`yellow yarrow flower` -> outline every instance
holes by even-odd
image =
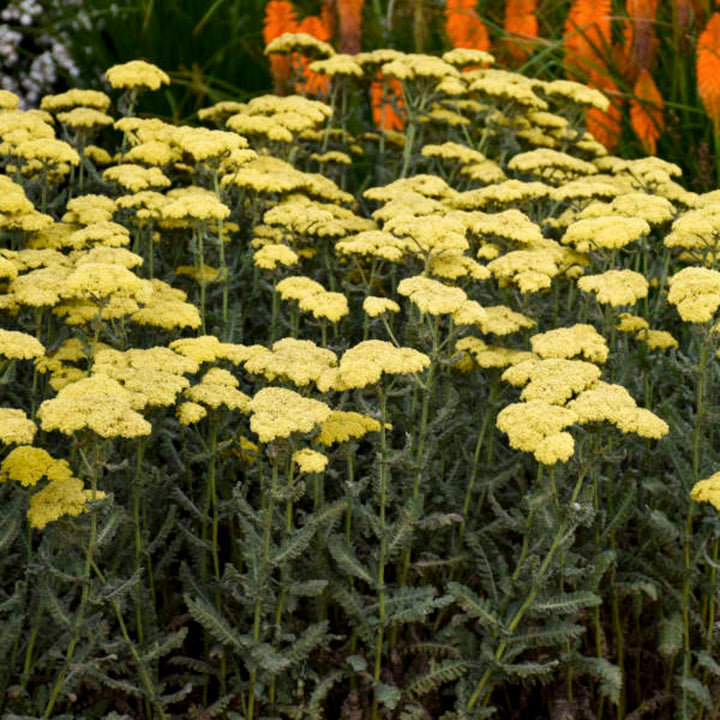
[[[37,427],[33,421],[28,418],[22,409],[0,407],[0,442],[7,444],[28,444],[32,443],[37,431]]]
[[[649,329],[649,323],[644,318],[628,313],[621,313],[619,316],[619,322],[615,327],[619,332],[632,333]]]
[[[398,313],[401,309],[397,302],[387,298],[372,296],[367,296],[363,301],[363,311],[370,317],[377,317],[386,313]]]
[[[577,421],[577,415],[569,409],[539,400],[512,404],[506,407],[497,414],[496,425],[499,430],[507,435],[511,447],[522,451],[535,453],[539,450],[540,457],[536,458],[541,462],[555,458],[554,462],[570,459],[567,452],[570,447],[574,450],[574,444],[570,446],[566,438],[555,437],[565,429]],[[554,440],[546,440],[554,437]]]
[[[328,457],[321,453],[308,448],[305,448],[293,453],[292,459],[297,465],[301,472],[308,473],[320,473],[324,471],[328,463]]]
[[[563,405],[574,395],[592,386],[600,379],[601,371],[596,365],[585,361],[552,358],[544,360],[533,359],[514,364],[503,372],[502,379],[515,386],[524,387],[520,397],[524,400],[539,400],[556,405]]]
[[[170,83],[170,78],[166,73],[156,66],[143,60],[133,60],[126,63],[114,65],[105,72],[105,77],[110,85],[116,89],[124,88],[140,90],[148,89],[155,90]]]
[[[337,366],[338,362],[337,357],[333,351],[319,347],[310,340],[300,340],[292,338],[284,338],[274,343],[271,350],[260,347],[245,361],[245,371],[257,375],[262,375],[270,381],[278,379],[289,380],[298,386],[303,387],[320,379],[326,371]]]
[[[586,324],[576,324],[568,328],[558,328],[532,336],[530,340],[533,351],[542,358],[558,358],[569,359],[580,355],[590,362],[602,363],[606,361],[609,351],[606,340],[593,326]]]
[[[12,359],[29,359],[41,357],[45,354],[45,349],[41,342],[35,338],[25,333],[17,331],[12,331],[0,329],[0,355]]]
[[[397,292],[401,295],[406,296],[424,313],[432,315],[439,315],[452,314],[462,306],[467,300],[467,295],[462,289],[446,285],[430,278],[422,276],[415,276],[409,278],[405,278],[398,283]]]
[[[330,416],[321,424],[319,433],[315,438],[315,442],[329,446],[335,443],[346,442],[352,439],[359,439],[370,432],[375,432],[381,430],[381,422],[371,417],[355,412],[333,410]]]
[[[298,264],[299,260],[298,254],[284,244],[272,243],[263,246],[253,254],[253,261],[255,265],[261,268],[271,270],[275,270],[279,264],[288,267]]]
[[[57,462],[45,449],[27,445],[20,445],[11,451],[0,464],[0,482],[13,481],[19,482],[25,487],[36,485],[46,475],[51,464]]]
[[[341,319],[350,313],[347,298],[342,293],[325,291],[320,293],[307,295],[299,300],[299,305],[300,309],[310,312],[318,319],[326,319],[333,323],[337,323]]]
[[[260,442],[266,443],[278,438],[286,438],[295,433],[309,433],[331,416],[331,409],[323,402],[301,396],[293,391],[277,387],[270,387],[259,390],[249,402],[249,408],[251,412],[250,429],[257,434]]]
[[[687,322],[706,322],[711,321],[720,303],[720,272],[706,268],[696,267],[686,267],[667,279],[670,289],[668,295],[668,302],[676,306],[681,318]]]
[[[364,341],[345,351],[341,358],[339,367],[326,373],[318,380],[317,385],[322,392],[332,389],[340,390],[360,388],[380,382],[383,373],[392,374],[412,374],[420,372],[431,364],[428,356],[412,348],[396,347],[387,341],[369,340]]]
[[[456,342],[456,349],[465,352],[470,353],[477,364],[483,368],[502,368],[517,364],[527,360],[533,359],[533,354],[527,351],[522,351],[504,347],[488,345],[479,338],[471,337],[465,337]]]
[[[646,278],[639,273],[628,269],[617,270],[613,269],[597,275],[587,275],[578,279],[577,284],[581,291],[588,293],[592,292],[596,294],[597,300],[600,304],[609,304],[614,307],[626,305],[633,305],[640,299],[647,297],[649,284]]]
[[[659,349],[662,350],[674,348],[678,348],[679,344],[672,334],[663,330],[658,330],[644,329],[636,334],[635,339],[646,343],[651,350]]]
[[[131,438],[150,434],[153,426],[132,408],[133,394],[126,390],[115,380],[98,374],[71,384],[63,388],[54,399],[43,401],[37,413],[42,428],[47,431],[58,430],[64,434],[71,435],[80,429],[90,429],[102,437],[124,437]]]
[[[202,405],[198,403],[190,401],[179,403],[176,413],[178,419],[181,424],[187,426],[198,422],[207,416],[207,409]]]
[[[563,244],[572,245],[580,252],[586,253],[592,251],[602,249],[618,249],[638,240],[650,233],[650,226],[646,221],[640,218],[611,215],[579,220],[571,224],[567,229],[561,240]]]
[[[709,477],[699,481],[694,485],[691,491],[691,498],[697,502],[710,502],[716,510],[720,511],[720,471]]]

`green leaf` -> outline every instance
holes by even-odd
[[[365,672],[367,669],[367,660],[362,656],[355,654],[356,655],[351,655],[346,658],[346,662],[350,665],[354,672]]]
[[[223,617],[221,617],[214,607],[202,599],[192,599],[185,593],[184,598],[191,616],[201,625],[220,643],[231,646],[237,650],[247,650],[252,644],[250,640],[238,634]]]
[[[308,581],[294,583],[288,586],[287,591],[290,595],[294,595],[300,597],[316,597],[323,593],[328,585],[328,580],[310,580]]]
[[[469,667],[469,662],[462,660],[448,660],[438,663],[430,662],[430,670],[423,675],[413,680],[406,688],[409,693],[416,695],[425,695],[435,690],[443,684],[454,681],[465,675]]]
[[[345,541],[337,536],[332,536],[328,542],[328,549],[333,558],[338,564],[342,570],[364,581],[374,589],[377,584],[369,571],[357,558],[353,550],[345,542]]]
[[[462,608],[467,613],[482,623],[494,629],[501,629],[501,623],[491,610],[489,602],[480,598],[476,595],[467,587],[457,582],[449,582],[448,587],[449,593]]]
[[[559,664],[559,660],[553,660],[546,663],[528,662],[513,664],[504,663],[499,665],[509,678],[514,678],[524,680],[537,678],[546,681],[552,679],[553,671]]]
[[[710,710],[713,708],[713,701],[709,689],[698,679],[691,677],[683,677],[680,683],[681,688],[691,697],[703,706],[705,709]]]
[[[720,677],[720,664],[711,654],[706,651],[699,652],[697,657],[699,665],[710,672],[710,673],[716,677]]]
[[[593,607],[602,604],[602,598],[594,593],[578,591],[579,592],[567,593],[544,599],[537,600],[531,607],[531,612],[535,614],[570,614],[578,611],[586,607]]]
[[[295,640],[291,644],[286,654],[289,660],[292,664],[296,664],[305,660],[314,649],[327,640],[328,636],[328,621],[324,620],[313,624],[306,628],[304,632]]]
[[[616,706],[619,701],[623,683],[623,675],[622,671],[618,666],[611,663],[604,658],[600,658],[583,656],[576,656],[573,661],[573,665],[578,671],[588,673],[598,680],[600,684],[600,692]]]
[[[286,655],[277,651],[268,643],[259,643],[252,647],[250,653],[257,666],[271,675],[276,675],[285,670],[291,665],[291,659]]]
[[[672,657],[678,653],[682,648],[683,644],[683,620],[680,612],[677,612],[668,618],[664,617],[660,620],[658,650],[663,657],[668,658]]]
[[[377,683],[374,687],[375,696],[378,702],[393,711],[401,699],[401,692],[398,687],[389,685],[382,683]]]
[[[183,627],[175,633],[170,634],[162,643],[155,642],[148,652],[143,655],[143,661],[147,663],[156,660],[181,647],[188,633],[188,627]]]

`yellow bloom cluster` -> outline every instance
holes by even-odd
[[[598,275],[589,275],[579,278],[577,284],[582,291],[595,293],[597,300],[600,304],[609,304],[613,306],[634,305],[638,300],[647,296],[649,284],[645,277],[639,273],[628,269],[621,270],[610,270]]]
[[[711,476],[695,483],[691,491],[691,498],[697,502],[709,502],[720,512],[720,473],[716,473]]]
[[[116,89],[124,88],[157,90],[163,85],[170,83],[170,78],[166,73],[156,66],[143,60],[135,60],[113,66],[106,71],[105,76],[109,84]]]
[[[250,429],[258,435],[260,442],[266,443],[278,438],[286,438],[295,433],[309,433],[331,416],[331,409],[323,402],[301,396],[293,391],[277,387],[267,387],[257,392],[247,405],[251,413]]]
[[[683,321],[697,323],[707,322],[711,320],[720,305],[720,272],[706,268],[696,267],[686,267],[667,279],[670,287],[667,299],[669,303],[675,305]]]

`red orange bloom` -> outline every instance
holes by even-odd
[[[504,23],[504,29],[507,36],[505,40],[508,53],[515,63],[519,64],[526,60],[529,54],[528,47],[532,41],[538,34],[538,21],[535,13],[538,0],[507,0]]]
[[[647,153],[655,154],[657,140],[664,128],[662,97],[655,84],[652,77],[647,69],[642,69],[634,87],[634,96],[630,104],[630,118],[632,127]]]
[[[476,0],[447,0],[445,12],[446,20],[446,32],[454,48],[466,48],[484,50],[488,50],[490,46],[489,36],[485,25],[475,10]]]
[[[266,45],[286,32],[297,32],[297,16],[292,3],[288,0],[269,0],[265,8],[265,13],[263,29],[263,39]],[[271,69],[276,85],[276,91],[280,90],[281,86],[288,80],[291,67],[289,57],[273,54],[270,58]]]
[[[362,11],[364,0],[337,0],[337,7],[339,20],[340,36],[340,48],[342,52],[353,54],[360,52],[361,47],[362,17]]]
[[[715,12],[711,17],[698,40],[696,71],[699,94],[708,115],[713,121],[717,133],[720,129],[720,13]]]
[[[611,43],[610,17],[611,13],[611,0],[574,0],[564,26],[565,68],[567,76],[572,79],[583,81],[593,72],[605,67],[605,57]]]
[[[371,83],[370,90],[371,106],[373,121],[378,128],[387,131],[402,131],[407,121],[396,111],[403,107],[402,84],[395,78],[383,78],[378,71],[378,80]]]

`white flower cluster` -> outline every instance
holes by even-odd
[[[35,106],[42,95],[52,91],[58,81],[63,75],[75,80],[80,77],[80,72],[68,48],[67,37],[61,32],[44,31],[38,32],[36,26],[40,21],[47,27],[47,7],[37,0],[9,0],[0,13],[0,88],[14,92],[21,98],[21,105],[25,107]],[[71,12],[77,13],[78,0],[62,0],[54,4],[54,11],[59,18]]]

